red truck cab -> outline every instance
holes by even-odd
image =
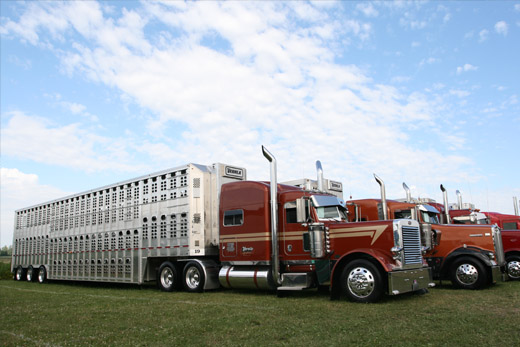
[[[427,203],[402,201],[386,200],[384,192],[384,185],[382,185],[382,199],[369,199],[348,201],[347,206],[350,212],[351,220],[359,220],[372,221],[382,219],[385,212],[389,218],[407,218],[418,221],[421,225],[422,242],[425,258],[432,269],[434,279],[444,280],[449,278],[455,287],[466,289],[479,289],[496,282],[501,278],[500,264],[504,261],[499,228],[495,226],[441,224],[441,213],[434,207]]]
[[[462,209],[454,207],[448,211],[454,223],[469,224],[477,224],[498,225],[501,229],[502,241],[506,263],[505,268],[507,275],[510,280],[520,280],[520,216],[514,215],[504,214],[493,212],[481,212],[477,209]]]
[[[289,185],[265,182],[242,181],[224,184],[221,191],[220,204],[220,259],[222,266],[219,276],[221,285],[228,288],[247,288],[276,289],[278,293],[315,287],[330,287],[331,298],[335,299],[343,295],[356,302],[372,302],[381,298],[383,294],[393,295],[425,289],[432,285],[430,269],[422,258],[418,222],[410,220],[394,220],[350,223],[347,219],[347,211],[340,200],[335,196],[322,192],[311,191]],[[273,214],[275,218],[276,235],[272,232]],[[275,213],[265,213],[276,205]],[[276,192],[275,197],[270,196],[274,188]]]

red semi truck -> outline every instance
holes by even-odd
[[[383,181],[378,176],[374,175],[381,188],[381,199],[352,200],[347,202],[347,206],[350,212],[351,220],[373,221],[381,219],[394,218],[406,218],[418,221],[421,226],[424,255],[433,272],[434,279],[444,280],[449,279],[455,287],[466,289],[480,289],[501,279],[501,267],[504,263],[504,255],[500,230],[497,226],[461,225],[446,224],[441,223],[441,216],[438,210],[431,205],[435,203],[430,199],[422,200],[412,199],[407,189],[407,199],[403,201],[387,200]]]
[[[515,215],[503,214],[495,212],[482,212],[476,208],[471,204],[462,204],[462,194],[457,189],[458,204],[450,206],[449,214],[454,223],[467,224],[485,224],[498,225],[501,229],[502,240],[506,261],[505,270],[510,280],[520,280],[520,218],[518,210],[518,203],[515,196],[513,199]]]
[[[343,295],[356,302],[375,302],[386,293],[392,295],[423,290],[433,285],[431,270],[422,257],[419,222],[403,219],[349,223],[344,205],[337,197],[322,190],[314,191],[277,183],[275,157],[262,146],[263,154],[271,163],[271,182],[245,180],[246,169],[222,164],[207,166],[192,164],[129,180],[16,211],[12,268],[15,279],[44,282],[48,279],[137,283],[155,281],[163,291],[185,290],[196,292],[221,287],[272,290],[281,294],[287,291],[329,286],[332,299]]]

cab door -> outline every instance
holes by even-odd
[[[296,201],[292,201],[284,204],[282,211],[281,211],[283,215],[281,219],[283,223],[282,231],[280,237],[280,253],[283,259],[281,260],[302,259],[310,259],[310,251],[308,247],[304,247],[304,234],[308,234],[308,228],[305,223],[297,221],[297,214]]]

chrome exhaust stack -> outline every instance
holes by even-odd
[[[317,178],[317,185],[318,191],[322,192],[324,191],[323,187],[324,187],[323,181],[324,181],[323,175],[323,171],[321,163],[318,159],[316,162]]]
[[[264,156],[270,163],[270,182],[271,226],[271,244],[272,252],[271,259],[272,265],[271,270],[273,279],[277,285],[281,285],[278,240],[278,226],[277,219],[278,221],[277,194],[277,163],[275,157],[262,145],[262,151]]]
[[[519,216],[520,215],[519,210],[519,205],[517,199],[517,197],[515,196],[513,197],[514,207],[514,212],[516,216]]]
[[[449,213],[448,197],[446,189],[444,188],[442,184],[441,183],[440,188],[443,193],[444,206],[445,210],[446,224],[451,224],[451,221]]]
[[[462,195],[459,190],[456,190],[456,194],[458,198],[458,209],[461,210],[463,209],[462,196]]]
[[[375,174],[374,173],[374,177],[377,182],[380,186],[381,202],[382,214],[383,220],[387,220],[388,218],[387,204],[386,197],[386,192],[385,185],[382,179],[380,178]]]
[[[407,183],[403,182],[403,187],[406,193],[406,202],[410,203],[412,202],[410,189],[409,188],[406,184]]]

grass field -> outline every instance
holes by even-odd
[[[226,346],[247,345],[335,346],[339,345],[432,346],[518,346],[520,342],[520,282],[505,282],[481,291],[469,291],[455,290],[446,285],[431,289],[428,294],[389,297],[379,304],[356,304],[345,301],[330,301],[328,295],[312,291],[298,293],[284,298],[268,293],[220,290],[200,294],[160,292],[152,286],[134,286],[63,282],[54,282],[43,284],[2,280],[0,284],[0,302],[1,311],[0,340],[2,346],[29,345],[133,345],[176,345],[189,346],[212,345]]]

